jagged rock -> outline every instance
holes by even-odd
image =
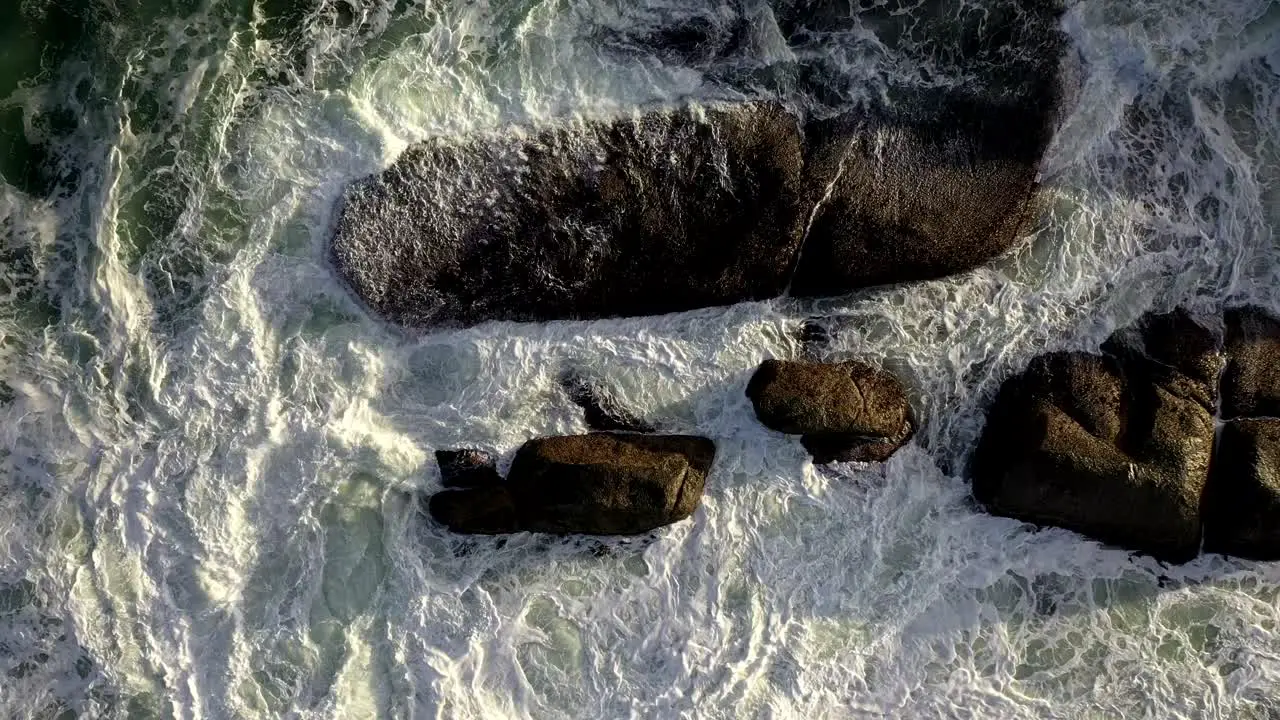
[[[410,147],[386,172],[353,185],[345,195],[332,246],[334,265],[359,296],[379,314],[405,325],[470,324],[490,320],[537,320],[657,314],[778,296],[785,288],[804,220],[799,196],[802,160],[798,119],[774,103],[748,103],[693,110],[657,110],[612,120],[590,120],[432,140]]]
[[[1102,351],[1121,359],[1133,370],[1138,370],[1150,382],[1164,387],[1178,396],[1190,399],[1213,411],[1218,397],[1218,379],[1223,369],[1224,361],[1218,336],[1198,323],[1185,309],[1179,308],[1169,313],[1147,315],[1130,327],[1119,330],[1103,344]]]
[[[435,455],[441,474],[442,485],[447,488],[483,487],[500,483],[502,479],[496,468],[496,459],[491,453],[476,449],[453,449],[451,450],[436,450]]]
[[[1229,309],[1226,313],[1226,351],[1228,358],[1227,366],[1222,378],[1222,413],[1225,418],[1256,416],[1280,417],[1280,320],[1254,306]]]
[[[1186,561],[1198,554],[1202,532],[1201,508],[1214,440],[1212,379],[1222,363],[1209,334],[1184,313],[1149,317],[1136,332],[1120,332],[1104,346],[1106,354],[1052,353],[1035,358],[1024,373],[1007,381],[997,395],[972,464],[975,497],[994,513],[1038,524],[1060,526],[1094,538],[1174,562]]]
[[[587,435],[553,437],[530,440],[516,453],[506,484],[489,488],[445,491],[430,497],[429,510],[431,516],[457,533],[491,534],[523,531],[612,535],[640,534],[688,517],[697,508],[716,452],[711,440],[693,436],[596,433]]]
[[[649,433],[654,432],[654,428],[623,407],[621,403],[607,391],[579,373],[571,370],[561,375],[560,384],[572,402],[583,409],[588,427],[597,431],[619,431]]]
[[[892,375],[859,362],[827,363],[771,360],[763,362],[750,381],[746,391],[760,420],[766,427],[784,433],[801,435],[801,442],[818,463],[849,461],[873,462],[885,460],[908,440],[914,432],[912,413],[904,388]]]
[[[1267,561],[1280,560],[1280,419],[1264,419],[1236,420],[1225,423],[1220,432],[1204,513],[1205,534],[1204,551]]]

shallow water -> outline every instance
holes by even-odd
[[[1090,348],[1143,313],[1184,304],[1205,315],[1242,300],[1280,309],[1280,5],[1266,2],[1076,2],[1061,21],[1083,66],[1081,95],[1042,168],[1048,202],[1033,236],[1009,257],[960,277],[818,301],[778,300],[655,318],[478,327],[416,336],[371,319],[332,276],[324,256],[334,202],[348,182],[387,166],[404,146],[425,137],[557,117],[625,112],[640,105],[774,93],[810,109],[858,102],[889,83],[960,82],[943,49],[932,54],[903,22],[928,16],[924,3],[901,16],[886,12],[792,49],[765,4],[740,3],[749,30],[728,59],[660,54],[642,40],[663,16],[703,14],[710,28],[733,18],[717,5],[667,2],[183,1],[95,4],[83,11],[32,0],[19,9],[0,62],[0,147],[8,148],[0,194],[0,713],[0,717],[728,717],[1277,718],[1280,707],[1280,567],[1207,555],[1180,568],[979,512],[961,472],[997,385],[1044,349]],[[467,444],[509,453],[528,437],[585,429],[555,381],[567,364],[607,379],[629,405],[670,429],[712,436],[720,450],[701,511],[647,540],[461,539],[420,514],[416,498],[439,485],[431,450]],[[913,442],[883,466],[814,470],[797,443],[759,426],[742,391],[761,359],[796,355],[792,330],[814,312],[836,316],[835,353],[882,361],[906,380],[925,424]],[[799,94],[769,68],[817,61],[836,79],[820,96]]]

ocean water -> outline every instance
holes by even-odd
[[[867,3],[868,14],[801,47],[788,44],[769,5],[637,0],[132,0],[25,0],[6,6],[0,40],[0,673],[0,718],[935,718],[1280,718],[1280,567],[1210,555],[1173,568],[1080,538],[985,515],[973,504],[963,469],[997,385],[1045,349],[1090,348],[1145,312],[1185,305],[1206,316],[1239,301],[1280,309],[1280,4],[1258,0],[1083,0],[1069,4],[1060,24],[1081,64],[1079,95],[1041,169],[1047,201],[1033,234],[1009,256],[959,277],[817,301],[782,299],[652,318],[481,327],[412,334],[372,319],[339,284],[324,260],[334,203],[347,183],[387,166],[406,145],[429,136],[668,103],[780,94],[790,103],[850,104],[891,84],[966,82],[927,36],[933,3]],[[431,451],[468,444],[509,454],[528,437],[586,429],[555,381],[566,365],[603,377],[632,408],[668,429],[711,436],[720,450],[702,507],[691,519],[639,540],[451,537],[422,514],[417,500],[440,484]],[[891,368],[909,385],[924,426],[886,465],[813,468],[798,444],[758,425],[742,390],[762,358],[795,356],[794,328],[815,312],[834,319],[833,356],[865,358]],[[743,26],[716,56],[666,51],[645,38],[675,17],[712,31]],[[784,69],[818,63],[835,79],[821,100],[794,93]],[[968,0],[949,4],[974,18],[987,7]]]

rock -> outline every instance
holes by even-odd
[[[344,196],[331,249],[335,266],[359,297],[382,316],[409,326],[462,325],[492,320],[539,320],[657,314],[778,296],[784,290],[800,239],[803,215],[799,197],[802,156],[798,119],[775,103],[748,103],[693,110],[655,110],[612,120],[587,120],[453,138],[436,138],[410,147],[386,172],[353,185]]]
[[[642,7],[626,8],[638,12],[636,18],[625,15],[618,18],[621,22],[618,28],[604,28],[597,36],[603,48],[612,54],[639,58],[653,57],[665,64],[703,68],[734,54],[749,30],[747,18],[725,7],[718,12],[696,12],[685,14],[678,8],[667,6],[656,14]]]
[[[871,462],[885,460],[908,440],[914,432],[912,413],[904,388],[892,375],[859,362],[827,363],[771,360],[763,362],[750,381],[746,391],[760,420],[766,427],[783,433],[802,435],[801,442],[818,463],[848,461]]]
[[[560,384],[572,402],[584,409],[586,425],[594,431],[618,431],[648,433],[654,432],[654,428],[626,409],[613,395],[584,376],[572,370],[561,375]]]
[[[640,534],[688,517],[698,507],[715,454],[715,445],[707,438],[691,436],[596,433],[587,435],[553,437],[530,440],[517,452],[506,484],[493,488],[444,491],[433,496],[428,504],[431,516],[455,532],[489,534],[525,531],[611,535]]]
[[[1229,421],[1221,428],[1209,489],[1206,495],[1204,515],[1204,550],[1264,561],[1280,560],[1280,418]]]
[[[456,449],[454,450],[436,450],[435,456],[441,472],[442,485],[447,488],[484,487],[500,483],[502,479],[496,468],[496,458],[490,453],[475,449]]]
[[[693,66],[724,96],[775,96],[811,114],[802,121],[776,101],[718,103],[702,108],[647,108],[627,117],[580,119],[428,140],[410,147],[386,171],[348,187],[337,214],[330,256],[339,274],[372,311],[396,323],[417,327],[468,325],[493,320],[534,321],[662,314],[791,294],[805,297],[839,295],[878,285],[935,278],[975,268],[1009,249],[1036,218],[1039,165],[1077,85],[1056,3],[995,0],[997,7],[942,4],[903,15],[886,6],[824,1],[678,8],[621,10],[606,17],[617,26],[590,32],[608,52],[636,53],[637,61]],[[901,41],[884,76],[918,64],[922,77],[885,87],[868,83],[865,64],[843,55],[850,47],[890,41]],[[865,39],[865,22],[886,28]]]
[[[1224,418],[1255,416],[1280,417],[1280,320],[1255,307],[1242,307],[1228,310],[1225,315],[1227,366],[1222,378],[1222,411]]]
[[[1052,353],[1036,358],[1024,373],[1007,381],[997,395],[971,465],[975,496],[991,512],[1037,524],[1064,527],[1096,539],[1174,562],[1188,561],[1198,553],[1201,539],[1201,509],[1214,441],[1214,422],[1207,400],[1215,395],[1206,378],[1220,355],[1199,341],[1208,336],[1186,314],[1149,317],[1136,334],[1121,332],[1106,344],[1106,354]],[[1187,339],[1182,347],[1170,341],[1178,335]]]

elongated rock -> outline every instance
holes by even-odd
[[[693,436],[594,433],[586,435],[541,438],[528,441],[517,453],[506,483],[495,487],[443,491],[431,497],[428,508],[432,517],[457,533],[492,534],[528,531],[567,534],[629,535],[643,533],[688,517],[698,507],[715,454],[715,446],[709,439]]]
[[[385,172],[353,184],[343,196],[330,253],[337,272],[374,312],[397,323],[417,327],[469,325],[490,320],[555,320],[660,314],[792,294],[803,296],[836,295],[875,285],[939,277],[976,267],[1011,247],[1034,216],[1037,171],[1061,108],[1057,79],[1049,77],[1040,93],[1006,101],[957,94],[911,98],[893,110],[866,109],[805,123],[774,101],[646,111],[630,117],[573,121],[451,138],[437,138],[412,146]]]

